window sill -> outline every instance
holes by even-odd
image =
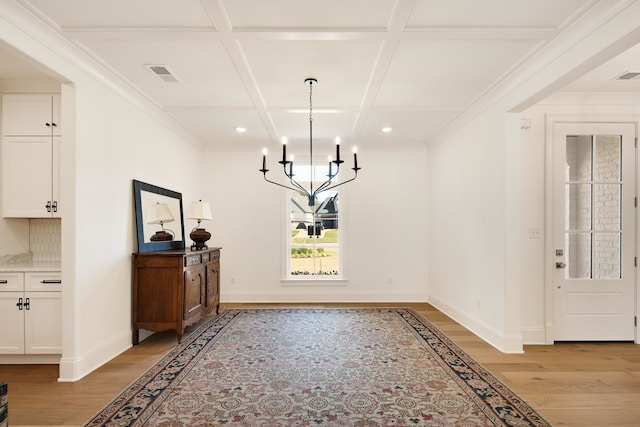
[[[307,278],[301,277],[283,279],[281,280],[282,286],[346,286],[348,283],[348,279],[341,277],[324,277],[312,276]]]

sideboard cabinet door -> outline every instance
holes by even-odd
[[[185,325],[186,327],[198,321],[203,314],[205,303],[204,297],[205,291],[205,269],[203,265],[200,265],[196,268],[191,268],[185,271],[184,290],[184,308],[183,313]]]
[[[220,277],[219,273],[220,269],[219,251],[210,254],[210,260],[206,265],[207,270],[206,273],[206,300],[207,310],[210,314],[215,308],[215,314],[218,314],[219,310],[220,292]]]

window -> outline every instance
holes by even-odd
[[[339,202],[339,191],[329,190],[317,194],[311,207],[308,195],[304,193],[291,191],[288,201],[287,253],[288,251],[287,274],[289,279],[322,279],[341,278],[341,274]],[[307,188],[311,188],[310,169],[308,165],[295,170],[297,181]],[[325,177],[328,173],[328,166],[316,166],[314,176]],[[318,188],[322,181],[314,179],[312,188]]]
[[[569,268],[565,271],[566,279],[621,279],[622,219],[622,177],[621,173],[622,139],[620,135],[580,135],[567,137],[566,146],[566,182],[565,203],[566,207],[565,230],[565,246]]]

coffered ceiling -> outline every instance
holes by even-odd
[[[545,45],[565,32],[593,8],[603,6],[601,1],[569,0],[269,0],[17,0],[112,73],[158,105],[207,144],[225,149],[252,150],[275,146],[283,135],[293,144],[307,144],[309,93],[304,81],[309,76],[317,79],[313,94],[314,116],[314,140],[329,141],[339,135],[345,143],[373,149],[392,146],[401,149],[422,146],[452,121],[538,54]],[[0,78],[38,78],[38,73],[31,64],[0,48]],[[600,70],[575,83],[575,90],[598,90],[599,85],[611,83],[611,70]],[[640,70],[639,55],[630,53],[613,66],[620,72],[634,68]],[[149,66],[161,66],[172,73],[168,83],[149,70]],[[392,132],[382,133],[382,127],[392,127]],[[246,127],[245,133],[236,132],[236,127]]]

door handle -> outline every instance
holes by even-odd
[[[566,267],[566,264],[563,262],[556,262],[556,268],[558,269],[562,269]]]

